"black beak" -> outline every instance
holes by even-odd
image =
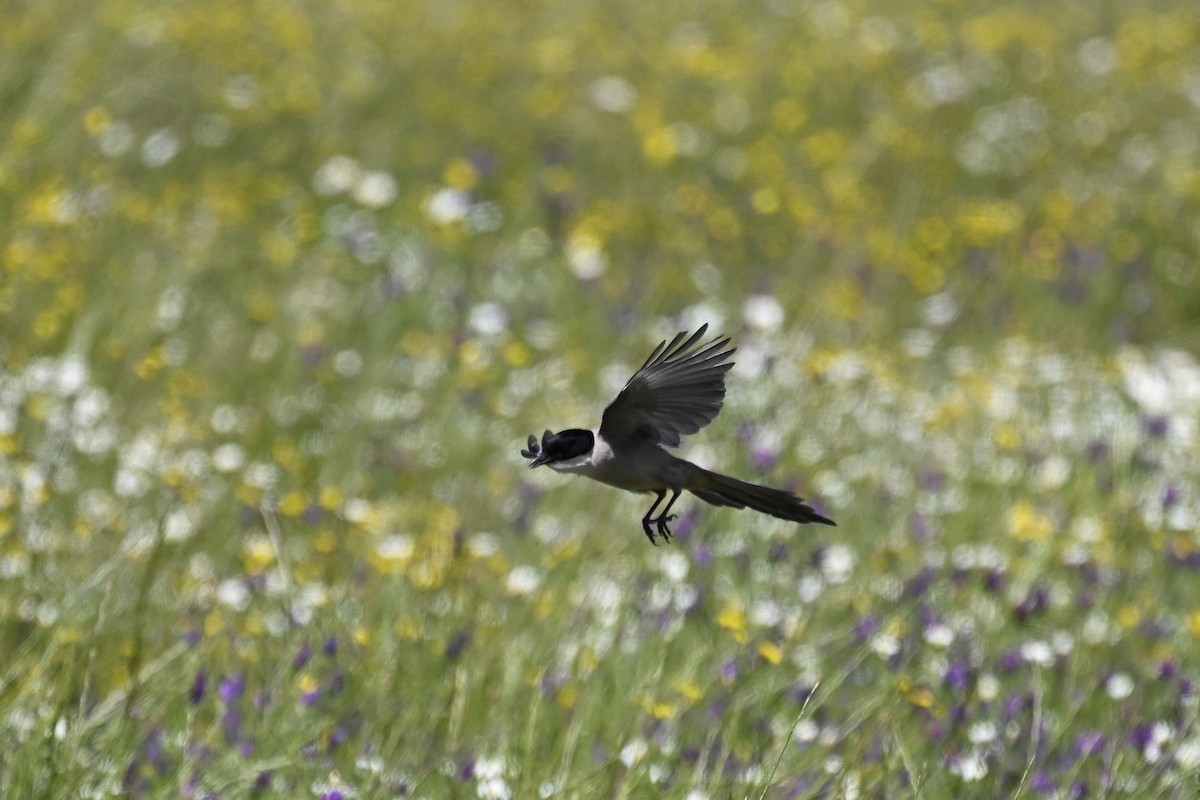
[[[549,463],[552,459],[543,451],[534,457],[528,467],[532,469]]]

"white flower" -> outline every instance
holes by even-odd
[[[581,280],[593,280],[601,276],[607,269],[607,259],[599,245],[592,237],[585,235],[576,235],[571,237],[567,249],[568,264],[573,274]]]
[[[435,222],[444,224],[462,221],[466,216],[470,208],[470,197],[466,193],[456,189],[445,187],[436,192],[427,199],[424,210],[427,216]]]
[[[1023,643],[1020,647],[1020,654],[1023,660],[1029,663],[1041,666],[1051,666],[1054,662],[1054,654],[1052,649],[1046,642],[1039,640],[1033,640]]]
[[[173,159],[180,149],[180,140],[176,133],[170,128],[161,128],[148,136],[142,144],[141,153],[142,160],[145,165],[152,168],[161,167]]]
[[[610,113],[622,113],[627,111],[636,103],[638,95],[636,88],[628,81],[618,76],[608,75],[593,81],[589,87],[589,98],[596,109]]]
[[[376,549],[377,556],[386,560],[405,560],[411,557],[415,549],[411,537],[400,533],[387,536],[382,539]]]
[[[631,741],[620,750],[619,759],[626,767],[631,767],[640,762],[645,756],[648,750],[648,746],[645,740],[639,737]]]
[[[875,636],[871,642],[871,647],[874,652],[881,657],[885,658],[889,658],[899,652],[900,644],[897,638],[889,634],[881,633]]]
[[[250,593],[242,580],[235,578],[229,578],[222,581],[217,587],[216,596],[219,602],[237,611],[243,611],[250,603]]]
[[[356,201],[369,208],[381,208],[392,203],[396,197],[398,188],[395,178],[385,171],[371,171],[363,175],[354,188],[353,196]]]
[[[214,450],[212,458],[213,465],[219,472],[228,473],[240,469],[245,460],[245,452],[241,445],[234,443],[226,443],[219,446]]]
[[[346,191],[359,182],[362,171],[358,164],[352,159],[343,155],[335,155],[325,162],[317,171],[313,180],[314,190],[321,195],[333,195]]]
[[[1134,688],[1134,683],[1131,677],[1124,673],[1115,673],[1109,677],[1105,684],[1106,693],[1114,700],[1123,700],[1127,698],[1131,695]]]
[[[783,306],[775,296],[766,294],[761,294],[750,297],[743,306],[743,318],[747,324],[759,330],[770,331],[778,330],[783,324],[785,316]]]
[[[958,771],[959,775],[964,782],[975,782],[980,780],[988,774],[988,767],[983,757],[978,753],[972,752],[963,757],[958,764]]]
[[[494,302],[483,302],[472,307],[468,316],[469,325],[475,332],[481,335],[497,335],[507,330],[509,323],[507,310],[501,304]]]
[[[542,581],[542,575],[534,566],[522,565],[515,568],[509,572],[505,585],[508,592],[512,594],[526,595],[536,591]]]
[[[986,720],[974,723],[968,730],[968,740],[975,744],[985,744],[995,740],[997,733],[996,723]]]
[[[844,583],[849,577],[855,564],[855,552],[848,547],[840,544],[833,544],[826,549],[821,560],[821,570],[826,580],[832,584]]]
[[[947,625],[935,623],[926,628],[924,632],[924,638],[931,646],[941,649],[948,647],[953,641],[954,637],[954,633]]]

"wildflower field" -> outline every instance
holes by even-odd
[[[1200,790],[1200,4],[1166,0],[1102,3],[960,0],[757,0],[741,3],[218,0],[166,3],[14,1],[0,29],[0,794],[5,798],[953,798],[1195,798]],[[597,425],[601,408],[659,341],[705,322],[739,346],[723,414],[682,448],[689,460],[806,496],[839,527],[807,527],[681,498],[674,542],[651,548],[638,524],[651,499],[526,467],[518,452],[530,432]]]

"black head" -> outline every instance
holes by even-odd
[[[531,468],[551,463],[570,460],[589,453],[594,445],[594,436],[591,431],[579,429],[569,429],[553,434],[548,431],[544,434],[541,445],[541,450],[531,462]]]

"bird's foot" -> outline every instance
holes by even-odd
[[[653,521],[656,526],[658,532],[666,542],[671,542],[672,534],[668,527],[669,522],[676,519],[678,515],[670,515],[668,516],[661,516],[657,519]]]
[[[643,529],[651,544],[657,546],[655,535],[650,526],[652,521],[648,519],[643,519],[642,522]]]

